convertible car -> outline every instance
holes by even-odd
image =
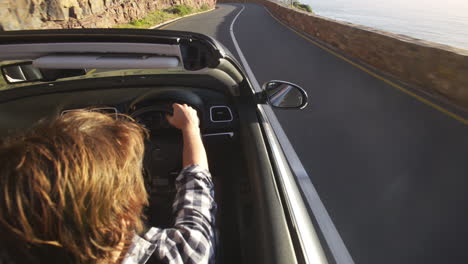
[[[329,250],[309,208],[279,139],[278,131],[272,123],[271,108],[300,109],[307,106],[307,94],[298,86],[288,82],[275,80],[265,83],[261,89],[255,86],[235,59],[222,45],[212,38],[196,33],[170,31],[89,29],[85,30],[49,30],[4,32],[0,34],[0,56],[2,76],[0,83],[0,136],[4,137],[28,128],[41,119],[62,114],[67,111],[84,108],[118,114],[123,113],[130,115],[148,129],[152,135],[146,144],[145,165],[145,181],[152,201],[146,212],[150,225],[163,227],[172,224],[171,205],[174,194],[174,179],[181,167],[181,134],[167,123],[164,115],[170,112],[172,103],[185,103],[195,107],[201,120],[201,128],[215,185],[218,205],[216,263],[326,263],[331,260]]]

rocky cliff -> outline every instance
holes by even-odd
[[[205,3],[211,8],[215,6],[216,0],[0,0],[0,30],[38,29],[63,28],[105,28],[114,26],[116,24],[127,23],[130,21],[144,17],[149,12],[159,9],[163,9],[180,4],[186,4],[198,8]]]

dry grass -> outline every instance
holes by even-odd
[[[191,14],[195,13],[209,10],[209,7],[205,4],[198,9],[193,8],[187,5],[177,5],[173,7],[166,9],[162,10],[158,10],[149,14],[145,17],[141,19],[135,20],[127,24],[121,24],[114,27],[117,28],[133,28],[146,29],[173,19],[185,16]]]

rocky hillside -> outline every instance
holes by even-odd
[[[213,8],[217,0],[0,0],[0,30],[38,29],[63,28],[105,28],[124,23],[144,17],[149,12],[159,9],[164,9],[175,5],[184,4],[197,8],[205,4]]]

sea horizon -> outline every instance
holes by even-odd
[[[303,0],[299,2],[311,5],[314,14],[336,20],[360,25],[392,33],[405,35],[414,38],[451,46],[457,48],[468,50],[468,1],[460,0],[447,0],[442,3],[435,0],[395,0],[391,1],[377,0],[372,1],[368,0]]]

